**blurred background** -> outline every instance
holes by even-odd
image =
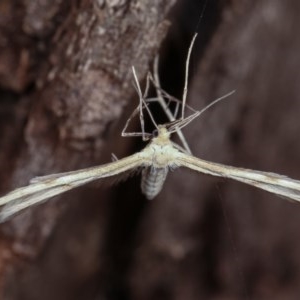
[[[199,33],[191,57],[188,102],[194,109],[201,109],[217,98],[233,90],[234,94],[211,108],[183,130],[194,156],[211,161],[241,167],[278,173],[300,180],[299,103],[300,56],[299,17],[300,5],[299,1],[259,0],[238,0],[100,1],[16,1],[2,0],[0,6],[0,195],[27,183],[32,177],[98,165],[111,161],[111,152],[120,158],[140,150],[145,145],[137,138],[120,138],[120,132],[138,100],[132,84],[131,65],[135,66],[143,87],[147,71],[152,69],[154,56],[159,53],[161,86],[170,94],[181,99],[184,80],[184,70],[187,51],[195,30]],[[135,176],[117,184],[93,184],[85,186],[27,210],[0,226],[0,299],[55,299],[59,300],[118,299],[130,300],[157,299],[215,299],[298,299],[300,291],[300,245],[299,241],[300,209],[299,204],[237,182],[208,176],[182,169],[170,173],[161,193],[152,201],[145,200],[140,191],[140,176]],[[139,125],[136,119],[130,129],[138,131]],[[153,107],[153,113],[158,119],[162,115]]]

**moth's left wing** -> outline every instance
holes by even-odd
[[[103,165],[70,172],[60,173],[33,178],[28,186],[22,187],[15,190],[0,198],[0,206],[5,205],[0,214],[0,222],[3,222],[18,212],[28,207],[39,203],[50,198],[82,185],[95,180],[112,176],[140,167],[147,163],[144,156],[140,152],[119,160]]]
[[[300,181],[284,176],[274,173],[258,171],[247,169],[233,167],[211,162],[206,161],[181,152],[176,159],[176,165],[186,167],[193,170],[206,174],[233,179],[256,187],[278,195],[284,196],[293,200],[300,201]]]

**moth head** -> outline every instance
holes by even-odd
[[[171,134],[166,127],[167,126],[162,125],[158,125],[156,129],[152,131],[152,139],[159,140],[169,140]]]

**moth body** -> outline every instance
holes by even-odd
[[[161,190],[165,181],[166,177],[168,173],[168,168],[160,168],[151,167],[144,169],[142,173],[141,186],[142,193],[145,195],[148,200],[151,200],[157,196],[157,195]]]
[[[178,167],[174,162],[174,158],[177,156],[179,151],[173,146],[170,140],[170,134],[167,129],[163,126],[159,126],[158,129],[157,136],[153,138],[149,145],[143,150],[147,157],[150,158],[151,163],[149,167],[145,168],[142,173],[141,188],[143,194],[150,200],[156,197],[162,188],[169,170]]]
[[[157,136],[152,138],[151,142],[143,149],[140,153],[143,158],[145,162],[145,166],[151,166],[158,169],[163,169],[168,167],[172,168],[176,167],[174,160],[177,156],[179,151],[174,147],[170,139],[170,134],[167,129],[163,126],[159,125]]]

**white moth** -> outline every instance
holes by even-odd
[[[290,199],[300,201],[300,181],[277,174],[233,167],[207,161],[195,157],[191,155],[183,136],[180,130],[208,108],[228,95],[215,100],[201,111],[194,111],[189,117],[184,117],[186,105],[186,100],[188,80],[188,68],[190,55],[196,36],[195,34],[189,49],[186,63],[185,80],[180,119],[176,119],[177,113],[171,114],[165,99],[177,101],[160,88],[158,77],[148,76],[146,91],[143,96],[133,67],[132,68],[137,91],[140,99],[139,105],[132,115],[139,113],[142,131],[141,133],[125,133],[126,129],[131,118],[129,117],[121,136],[142,136],[143,140],[150,140],[149,144],[141,151],[130,156],[99,166],[68,172],[33,178],[28,186],[19,188],[0,198],[0,206],[4,205],[0,215],[0,222],[4,222],[15,214],[28,207],[92,181],[99,179],[113,176],[137,169],[142,169],[142,181],[141,185],[142,191],[148,199],[152,199],[160,192],[169,170],[173,170],[180,167],[185,167],[198,172],[215,176],[230,178]],[[166,112],[170,120],[168,124],[160,125],[156,124],[148,106],[152,101],[158,101]],[[147,110],[156,130],[151,134],[144,132],[143,108]],[[150,78],[157,89],[158,98],[146,98]],[[173,132],[178,132],[186,150],[171,141],[170,137]]]

